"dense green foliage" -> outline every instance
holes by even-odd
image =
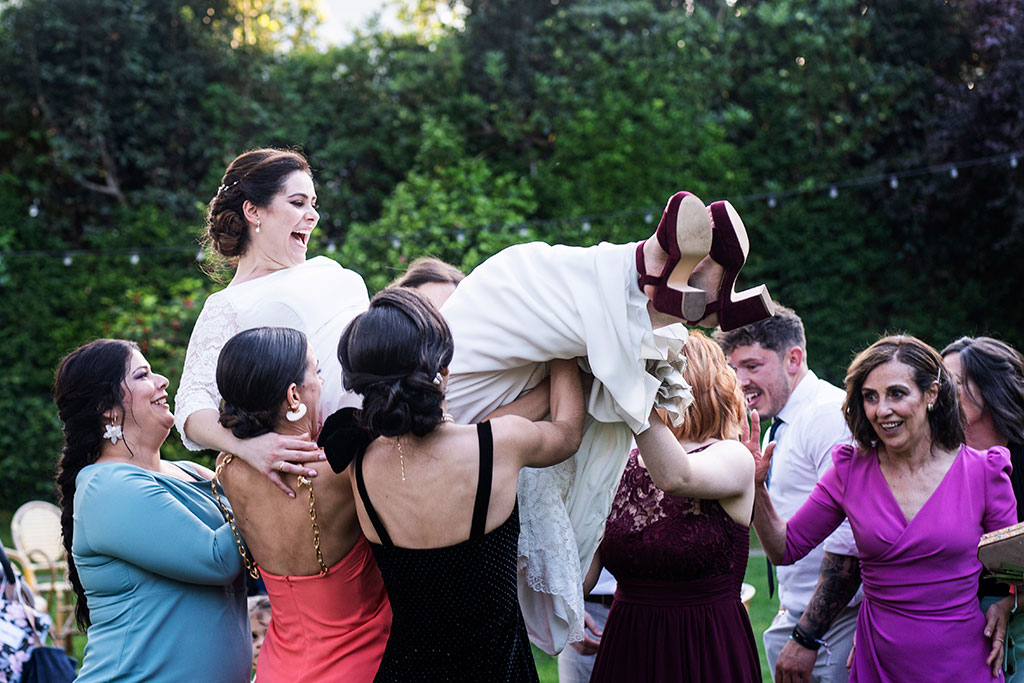
[[[961,334],[993,334],[1024,347],[1024,308],[1018,301],[1024,234],[1024,181],[1007,156],[1024,147],[1024,12],[1017,0],[884,1],[472,0],[456,4],[465,22],[444,28],[431,19],[444,2],[413,2],[408,33],[368,32],[341,47],[320,47],[313,0],[0,0],[0,369],[2,508],[51,493],[49,479],[61,439],[49,392],[54,366],[65,352],[98,335],[134,338],[175,389],[191,327],[205,297],[220,286],[202,272],[196,258],[206,204],[228,160],[245,149],[266,145],[302,147],[315,167],[322,217],[312,251],[333,255],[379,290],[415,256],[435,254],[467,270],[503,246],[532,239],[579,244],[640,239],[650,234],[666,196],[686,188],[707,199],[732,198],[746,220],[754,248],[740,286],[765,281],[777,299],[796,308],[807,324],[811,366],[838,381],[852,353],[886,330],[906,330],[940,346]],[[997,161],[948,169],[947,163],[995,156]],[[186,454],[173,434],[166,453]]]

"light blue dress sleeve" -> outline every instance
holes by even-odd
[[[84,535],[82,539],[95,553],[118,558],[151,572],[179,581],[212,586],[230,583],[241,572],[242,562],[230,526],[221,518],[215,529],[210,526],[214,519],[202,520],[150,472],[133,466],[105,465],[84,484],[75,515],[85,523],[78,526],[78,533]]]

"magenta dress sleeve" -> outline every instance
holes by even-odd
[[[1016,502],[1010,478],[1012,467],[1009,456],[1009,452],[1005,447],[998,446],[990,448],[985,454],[986,460],[985,474],[986,494],[986,507],[982,522],[983,530],[987,532],[1003,528],[1017,523]]]
[[[843,507],[843,500],[852,457],[854,456],[854,447],[846,444],[838,444],[833,449],[832,456],[834,465],[820,479],[808,499],[787,522],[786,537],[786,550],[780,565],[787,565],[795,563],[820,544],[839,526],[846,517],[846,513]]]

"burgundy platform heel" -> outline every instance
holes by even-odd
[[[707,292],[686,283],[696,265],[708,255],[713,244],[712,223],[707,210],[700,199],[687,192],[678,192],[669,199],[655,234],[661,249],[668,254],[668,259],[660,274],[654,277],[646,272],[643,255],[644,241],[639,244],[636,251],[636,260],[639,286],[652,285],[655,289],[652,301],[654,308],[659,312],[685,320],[702,317],[707,307]]]
[[[717,299],[708,304],[700,321],[701,326],[714,327],[716,321],[711,316],[717,316],[717,323],[723,331],[729,331],[774,315],[774,305],[764,284],[736,293],[735,288],[736,277],[744,265],[749,251],[749,240],[743,223],[738,213],[728,201],[717,201],[708,206],[707,210],[714,226],[710,257],[724,269],[724,274],[719,290]],[[694,318],[688,318],[688,322],[695,325]]]

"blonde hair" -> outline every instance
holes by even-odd
[[[670,428],[677,439],[698,442],[712,438],[723,439],[737,438],[740,433],[742,422],[745,418],[745,402],[736,374],[728,364],[720,346],[702,333],[691,331],[684,350],[688,365],[682,376],[692,387],[693,401],[685,413],[683,423],[679,428]]]

